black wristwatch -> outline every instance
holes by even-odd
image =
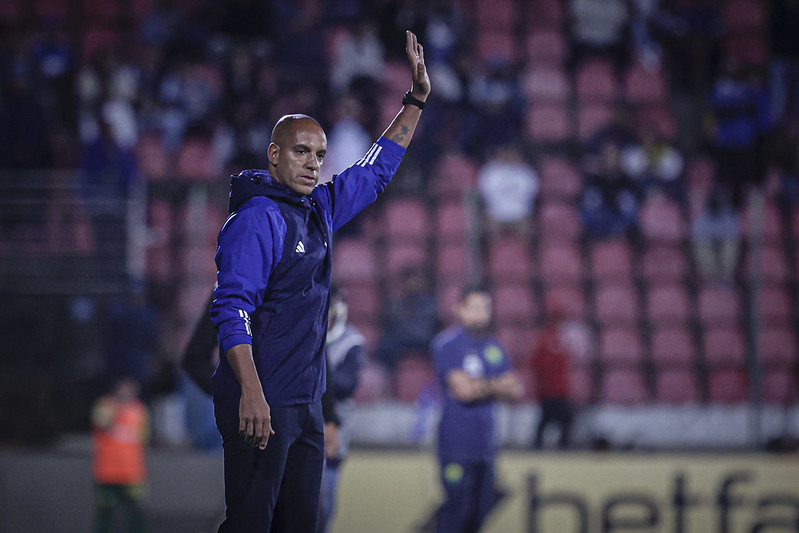
[[[410,89],[405,93],[402,101],[403,105],[412,105],[417,107],[420,109],[424,109],[425,105],[425,102],[420,100],[416,98],[412,95]]]

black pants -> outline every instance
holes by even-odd
[[[550,398],[541,401],[542,414],[537,429],[534,443],[534,447],[539,448],[543,446],[543,437],[546,426],[553,424],[559,426],[560,432],[558,444],[560,448],[567,449],[570,445],[571,429],[573,418],[573,409],[570,401],[564,398]]]
[[[436,518],[436,533],[476,533],[481,527],[485,519],[495,502],[496,494],[494,466],[492,461],[446,461],[440,458],[441,464],[440,477],[445,493],[445,501],[439,509]]]
[[[310,404],[271,408],[272,426],[275,432],[269,439],[266,449],[262,451],[247,443],[239,433],[238,409],[215,407],[217,426],[223,439],[226,518],[219,528],[219,533],[315,533],[324,458],[324,440],[321,401]]]

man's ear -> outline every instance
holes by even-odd
[[[275,143],[271,143],[268,147],[267,152],[268,159],[271,165],[277,166],[279,158],[279,154],[280,150],[279,146]]]

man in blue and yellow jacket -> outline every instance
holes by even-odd
[[[213,379],[215,413],[224,448],[226,515],[219,532],[242,531],[312,533],[315,528],[324,455],[321,397],[325,389],[325,344],[331,275],[331,234],[377,198],[394,174],[414,132],[430,89],[422,48],[411,31],[406,33],[406,50],[412,73],[412,86],[403,99],[402,108],[380,138],[362,158],[325,185],[316,186],[327,147],[325,132],[315,120],[305,115],[286,115],[276,123],[268,149],[269,167],[267,171],[246,170],[232,180],[230,202],[231,213],[220,232],[216,260],[218,272],[211,317],[218,330],[221,358]]]

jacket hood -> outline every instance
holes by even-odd
[[[231,182],[229,196],[229,213],[231,213],[251,198],[257,196],[263,196],[289,203],[301,203],[305,205],[309,203],[308,197],[293,191],[273,178],[267,170],[251,169],[243,171],[236,176],[231,176]]]

